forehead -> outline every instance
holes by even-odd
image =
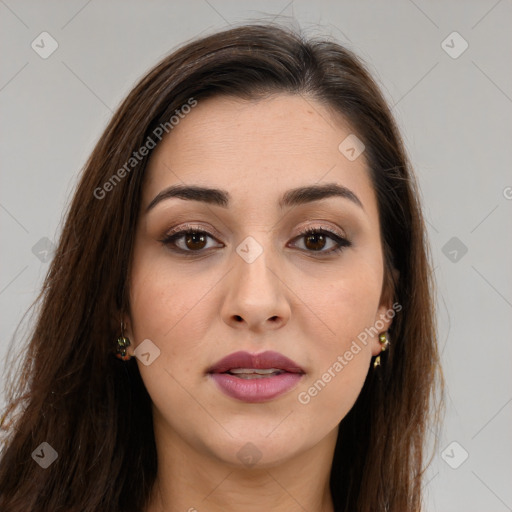
[[[179,121],[154,151],[147,168],[143,196],[143,208],[164,188],[176,184],[204,185],[229,190],[234,202],[240,205],[260,204],[278,198],[288,189],[323,182],[335,182],[352,190],[371,211],[375,206],[375,199],[364,153],[352,162],[339,150],[339,146],[352,132],[347,121],[332,112],[316,100],[305,96],[282,94],[256,100],[245,100],[229,97],[215,97],[203,100]]]

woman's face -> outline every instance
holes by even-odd
[[[355,160],[350,138],[341,144],[351,133],[349,126],[313,99],[284,94],[257,101],[218,97],[198,102],[154,151],[147,169],[130,278],[130,315],[127,321],[132,342],[130,353],[144,340],[149,340],[136,352],[140,373],[153,402],[155,429],[173,446],[184,444],[196,454],[239,466],[251,459],[264,467],[290,459],[328,439],[335,440],[337,426],[353,405],[368,373],[371,357],[381,350],[375,331],[384,332],[390,324],[390,302],[382,302],[383,262],[377,205],[364,153]],[[170,186],[213,188],[222,192],[166,194]],[[339,187],[336,194],[324,193],[326,184]],[[216,364],[228,355],[241,352],[225,363]],[[302,234],[306,230],[320,230],[320,234]],[[292,360],[283,363],[275,353]],[[176,234],[188,230],[196,233]]]

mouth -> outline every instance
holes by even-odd
[[[223,373],[226,373],[244,379],[251,379],[266,378],[285,373],[285,371],[283,370],[273,368],[267,369],[263,369],[247,368],[245,369],[241,368],[237,368]]]
[[[207,373],[221,392],[230,397],[244,402],[255,403],[268,401],[278,397],[294,388],[305,374],[304,370],[295,362],[281,354],[271,351],[264,352],[260,354],[251,354],[247,352],[241,351],[227,356],[208,369]]]
[[[287,357],[277,352],[272,351],[268,351],[258,354],[254,354],[244,351],[240,351],[231,354],[220,360],[208,369],[207,373],[213,374],[228,373],[236,375],[271,375],[277,373],[305,373],[303,369],[295,362]]]

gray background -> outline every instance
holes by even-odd
[[[511,24],[512,4],[510,0],[431,2],[422,1],[346,2],[188,0],[176,2],[152,1],[86,1],[48,2],[0,0],[0,37],[4,54],[0,68],[1,140],[0,230],[2,235],[0,283],[0,356],[4,361],[14,330],[38,291],[48,266],[46,251],[57,238],[63,213],[81,168],[116,106],[144,72],[178,45],[198,35],[249,20],[279,18],[298,23],[311,35],[331,34],[366,60],[392,105],[421,185],[438,285],[439,328],[447,390],[447,412],[436,453],[426,479],[426,511],[498,512],[512,510],[512,437],[511,334],[512,326],[512,145],[510,139],[512,112]],[[56,51],[44,60],[30,45],[45,30],[59,43]],[[456,30],[470,46],[455,59],[464,41],[449,35]]]

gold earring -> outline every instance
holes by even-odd
[[[117,340],[116,357],[124,361],[130,360],[132,356],[127,353],[126,347],[130,346],[131,344],[130,340],[124,336],[124,324],[121,320],[121,334]]]
[[[387,331],[386,332],[380,333],[379,336],[379,341],[381,345],[381,352],[385,351],[389,348],[390,344],[390,343]],[[376,358],[374,362],[373,367],[375,368],[381,365],[380,357],[380,353]]]

